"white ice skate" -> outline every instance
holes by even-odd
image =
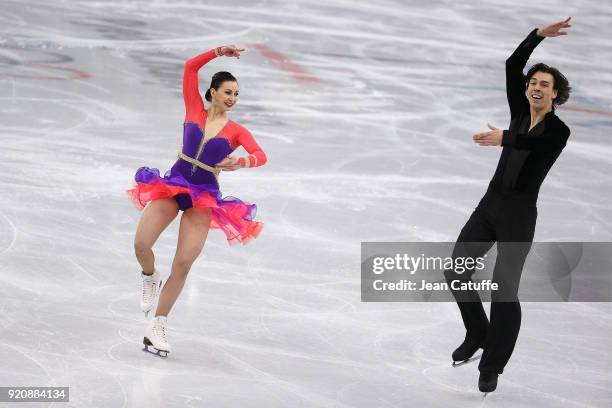
[[[163,357],[167,357],[167,355],[170,351],[170,346],[166,337],[166,316],[157,316],[148,324],[143,341],[144,346],[143,351],[148,352]]]
[[[146,275],[143,273],[141,273],[142,279],[142,289],[141,308],[147,318],[149,313],[154,307],[160,292],[161,285],[160,274],[156,269],[152,275]]]

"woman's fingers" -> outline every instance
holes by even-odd
[[[239,48],[232,44],[232,45],[227,46],[228,54],[226,55],[230,56],[234,56],[238,58],[240,57],[240,53],[246,50],[244,49],[246,48]]]
[[[216,166],[218,169],[226,171],[231,170],[235,170],[239,168],[238,160],[236,159],[232,156],[227,156],[226,158],[219,162]]]
[[[233,171],[238,169],[241,167],[238,165],[230,165],[226,166],[217,166],[220,170],[225,171]]]

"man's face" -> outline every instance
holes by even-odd
[[[553,101],[557,95],[557,91],[553,89],[554,85],[554,77],[549,73],[539,71],[534,73],[532,77],[529,79],[526,94],[531,107],[536,110],[548,109],[552,107]]]

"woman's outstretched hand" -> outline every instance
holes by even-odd
[[[566,18],[568,19],[545,26],[538,29],[537,34],[542,37],[555,37],[569,34],[565,31],[559,31],[562,29],[571,27],[570,23],[571,17]]]
[[[233,171],[241,168],[243,167],[239,164],[238,159],[231,156],[227,156],[227,157],[217,164],[216,167],[217,168],[223,171]]]
[[[496,127],[490,124],[486,124],[491,131],[475,134],[473,137],[474,142],[482,146],[498,146],[502,144],[503,134],[503,130]]]
[[[232,44],[233,45],[230,45],[219,47],[219,53],[222,55],[229,57],[235,57],[239,59],[240,57],[240,53],[246,50],[243,48],[239,48]]]

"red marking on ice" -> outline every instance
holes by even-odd
[[[60,71],[66,71],[75,75],[67,77],[42,76],[38,75],[30,74],[32,75],[24,74],[13,74],[9,73],[5,74],[0,74],[0,76],[6,76],[14,78],[22,78],[44,80],[81,80],[90,78],[92,76],[87,73],[77,69],[65,67],[49,65],[45,64],[33,64],[29,66],[36,67],[40,67],[51,70]]]
[[[289,72],[296,80],[311,82],[321,84],[326,82],[310,73],[296,63],[292,61],[282,54],[265,44],[258,43],[256,44],[249,44],[248,47],[256,50],[257,51],[279,69]]]
[[[575,107],[569,106],[563,106],[558,109],[578,112],[589,113],[599,115],[612,117],[612,112],[603,111],[584,108]]]

